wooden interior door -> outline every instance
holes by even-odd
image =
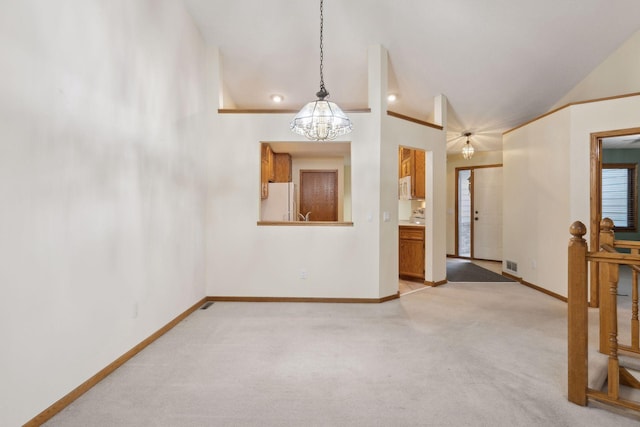
[[[300,212],[303,216],[310,212],[309,217],[309,221],[338,221],[338,170],[300,170]]]

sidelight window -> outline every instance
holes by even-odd
[[[637,164],[604,164],[602,168],[602,218],[608,217],[613,220],[616,231],[637,231],[637,212],[638,208],[637,195]]]

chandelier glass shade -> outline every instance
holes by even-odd
[[[291,123],[291,130],[296,133],[305,137],[311,140],[320,141],[331,140],[351,132],[352,128],[351,122],[338,105],[319,97],[318,100],[307,103],[295,117]]]
[[[305,137],[310,140],[319,141],[332,140],[338,137],[346,134],[352,131],[352,124],[350,120],[342,110],[336,104],[325,99],[330,95],[324,86],[323,75],[323,0],[320,3],[320,91],[316,93],[318,100],[307,103],[299,112],[292,121],[290,125],[291,130],[296,133]]]
[[[470,143],[469,137],[472,135],[468,132],[463,135],[467,137],[467,138],[466,142],[462,150],[462,155],[465,160],[471,159],[475,151],[473,147]]]

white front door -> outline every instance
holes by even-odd
[[[479,259],[502,261],[502,167],[488,167],[486,168],[475,168],[473,172],[473,210],[472,214],[473,226],[473,257]]]

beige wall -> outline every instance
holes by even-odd
[[[147,2],[70,0],[50,2],[23,0],[2,7],[0,15],[0,69],[0,254],[1,260],[0,335],[2,339],[0,387],[0,426],[21,426],[205,296],[205,209],[207,186],[203,158],[211,134],[207,124],[211,111],[207,88],[206,52],[202,38],[179,1],[154,1],[152,14]]]
[[[514,131],[504,136],[504,217],[503,248],[504,260],[516,261],[518,265],[517,275],[527,281],[563,296],[567,296],[567,243],[570,236],[568,231],[571,223],[578,220],[589,226],[590,174],[590,133],[640,126],[640,119],[637,114],[640,109],[640,96],[632,97],[577,105],[561,110]]]

